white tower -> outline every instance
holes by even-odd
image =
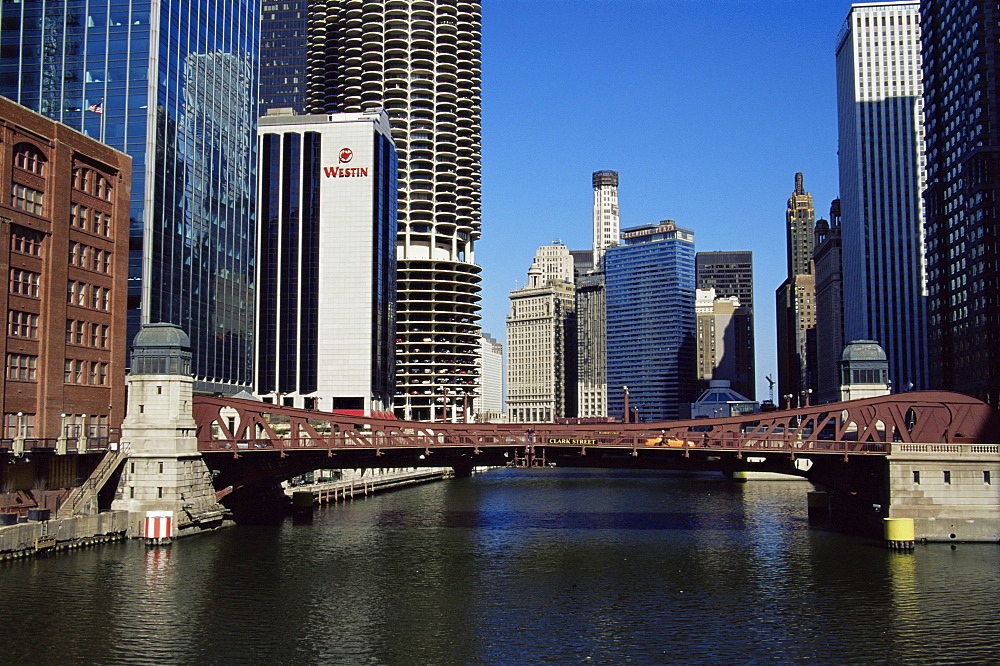
[[[593,218],[593,236],[594,270],[601,270],[603,266],[603,258],[605,250],[618,244],[619,240],[619,213],[617,188],[618,184],[618,172],[605,170],[594,172],[592,178],[594,193]]]

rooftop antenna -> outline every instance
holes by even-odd
[[[769,399],[773,404],[774,392],[775,380],[768,374],[765,378],[769,384]]]

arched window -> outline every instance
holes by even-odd
[[[45,155],[37,148],[33,144],[21,143],[15,146],[15,152],[14,163],[15,167],[19,168],[38,175],[44,175],[44,166],[46,162]]]
[[[97,174],[95,179],[96,181],[94,194],[99,198],[110,201],[112,192],[111,185],[109,181],[101,175]]]

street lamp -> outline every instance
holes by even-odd
[[[627,386],[623,385],[623,395],[624,399],[623,420],[625,424],[629,423],[630,419],[630,399],[629,390]]]

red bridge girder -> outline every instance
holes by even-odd
[[[355,416],[287,407],[249,400],[195,396],[194,409],[199,447],[202,452],[230,451],[235,455],[260,451],[327,450],[401,448],[480,447],[514,446],[617,447],[637,449],[645,446],[746,452],[808,449],[811,453],[864,454],[887,454],[898,444],[984,444],[993,448],[1000,440],[1000,413],[982,401],[957,393],[929,391],[901,393],[866,399],[734,417],[665,422],[576,424],[476,424],[413,422]]]

